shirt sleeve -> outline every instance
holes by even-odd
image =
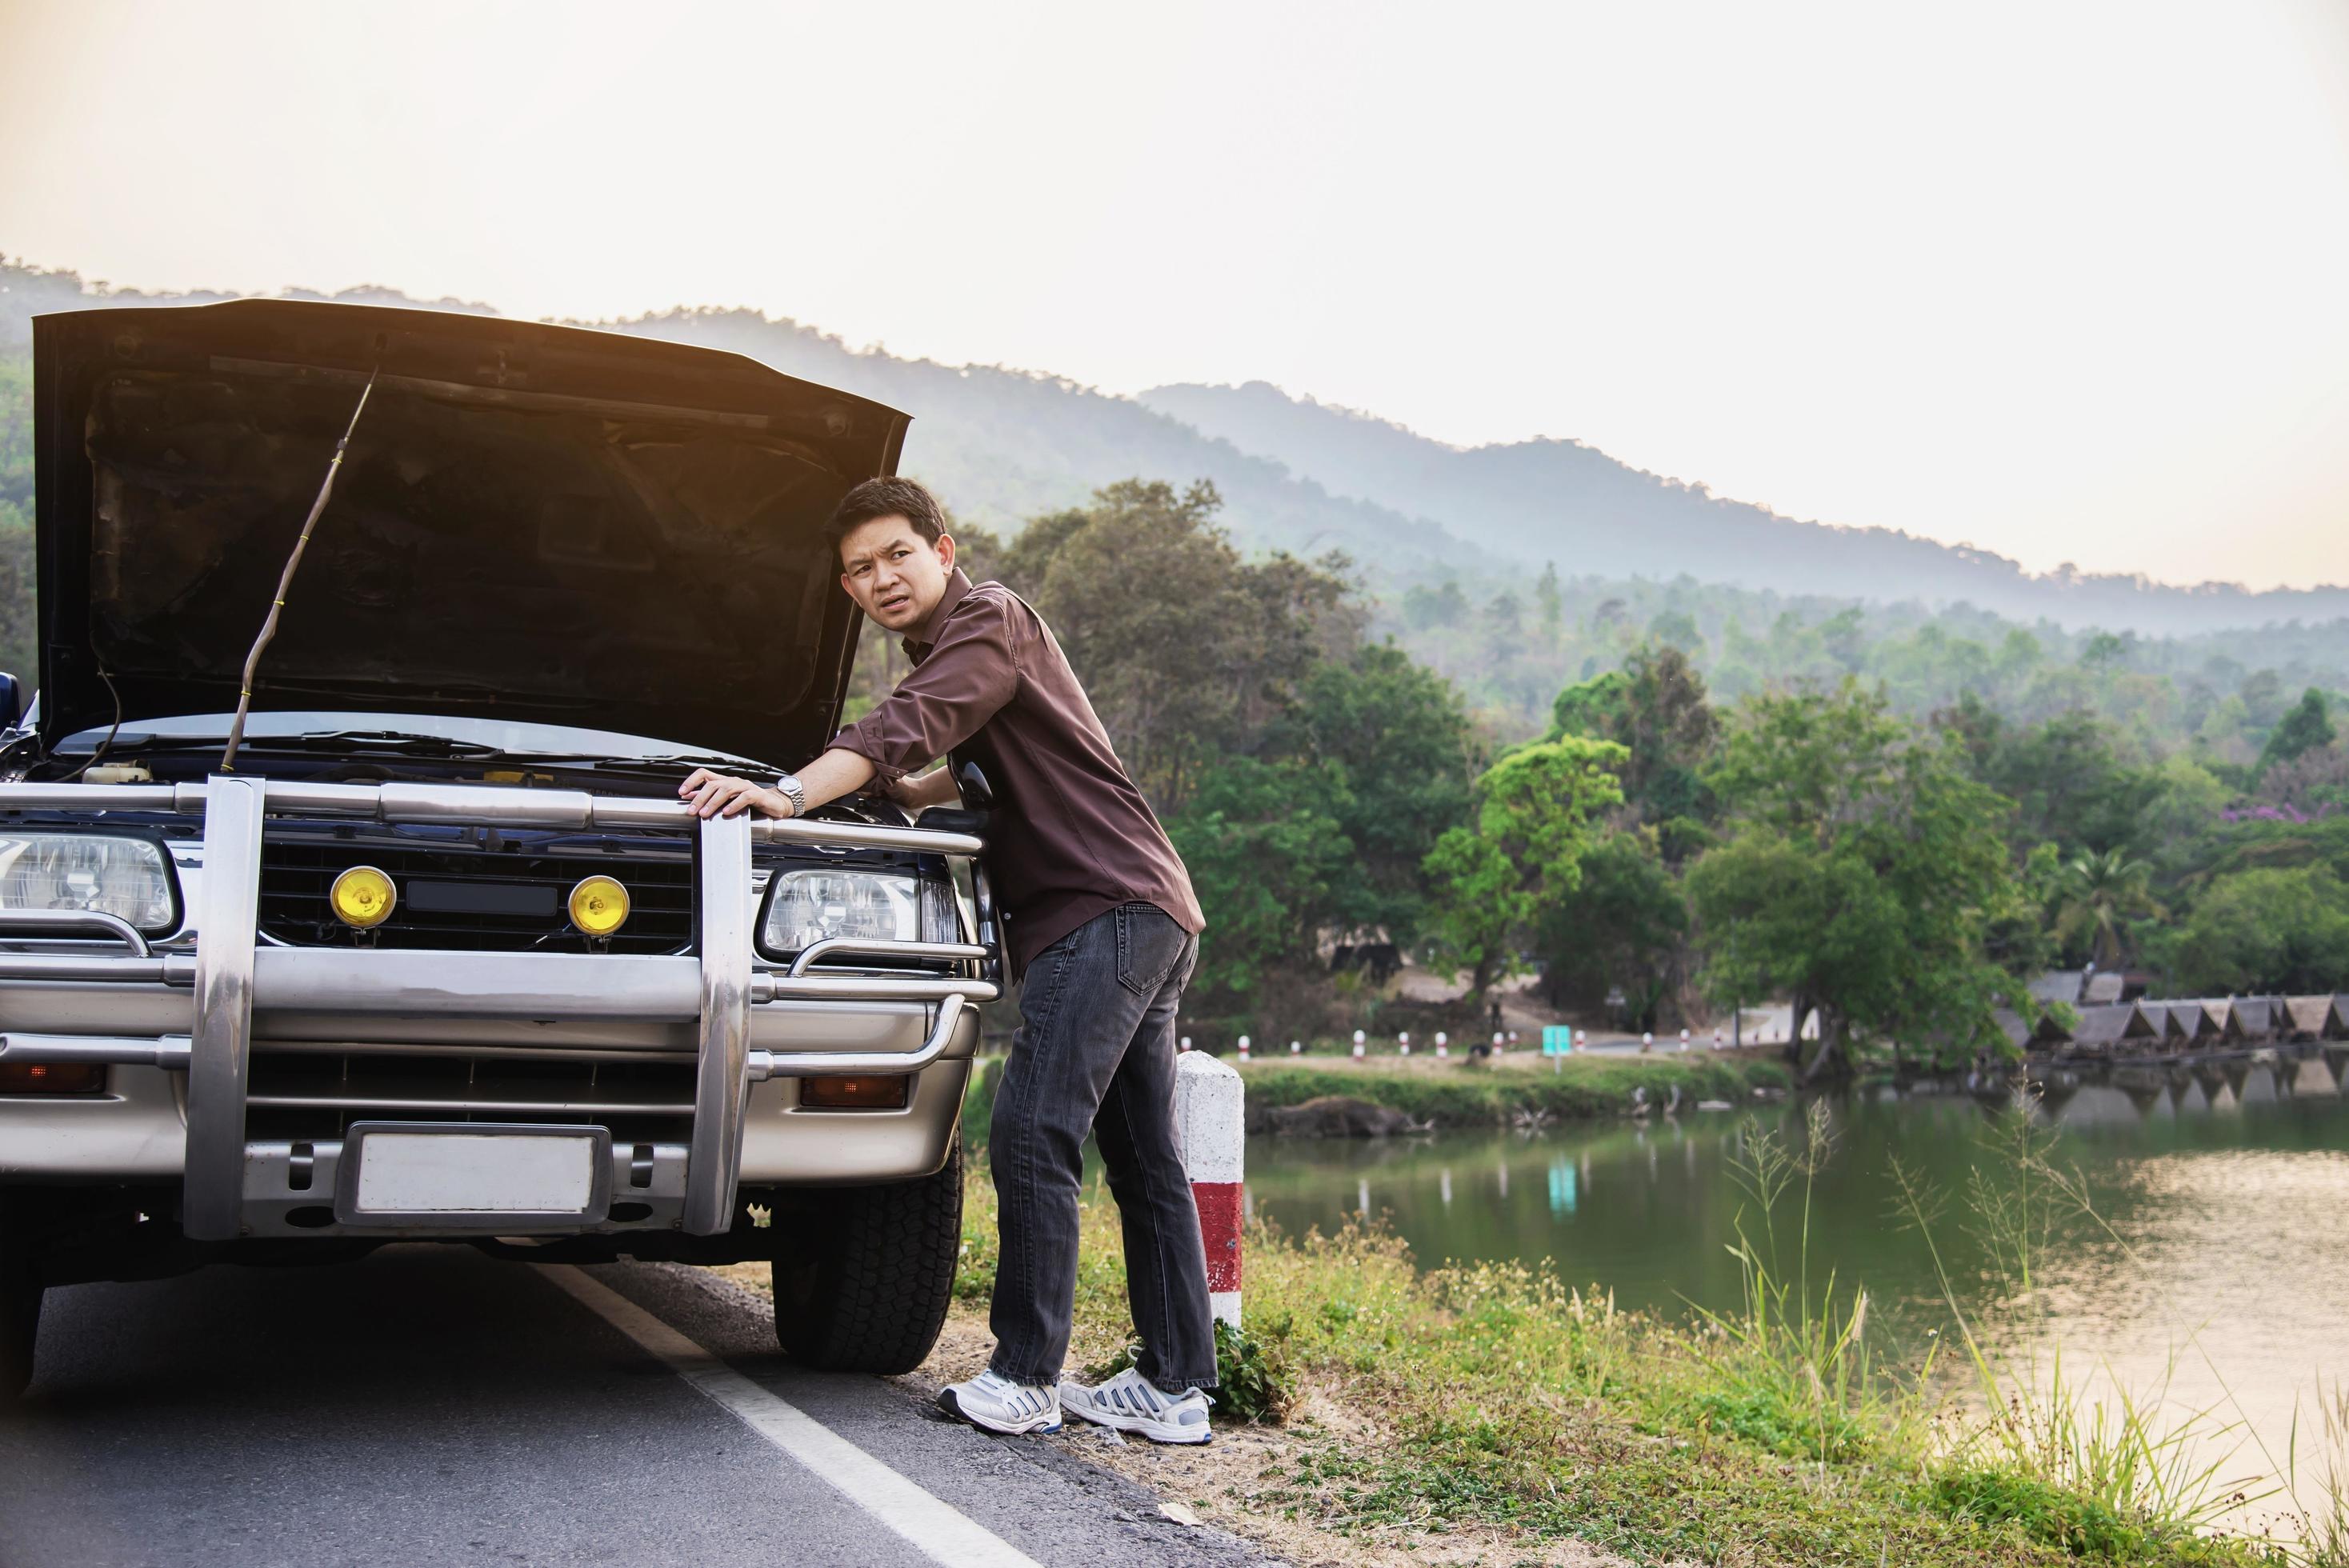
[[[931,653],[888,696],[863,718],[839,731],[833,746],[866,757],[885,782],[893,782],[907,772],[940,758],[968,738],[1013,698],[1019,681],[1012,627],[1005,607],[990,596],[968,595],[944,624]]]

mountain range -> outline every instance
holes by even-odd
[[[2014,619],[2168,634],[2349,616],[2349,587],[2252,593],[2233,584],[2172,586],[2128,576],[2028,573],[2003,557],[1879,528],[1842,528],[1801,521],[1634,469],[1576,441],[1544,440],[1458,449],[1375,418],[1290,396],[1267,384],[1160,387],[1133,397],[1112,396],[1051,375],[997,366],[957,366],[854,348],[813,327],[746,310],[680,309],[624,321],[582,324],[740,352],[792,374],[876,398],[915,415],[905,466],[938,489],[958,516],[1009,532],[1032,515],[1082,501],[1094,488],[1128,477],[1213,481],[1226,500],[1225,520],[1243,548],[1347,553],[1376,593],[1455,578],[1473,595],[1518,583],[1528,559],[1554,563],[1563,577],[1715,581],[1785,594],[1885,603],[1970,603]],[[193,304],[227,296],[95,291],[75,273],[0,263],[0,352],[21,352],[33,314],[92,306]],[[495,314],[471,301],[414,301],[393,290],[367,286],[326,298]]]

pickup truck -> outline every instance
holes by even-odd
[[[771,1263],[781,1346],[814,1367],[901,1372],[925,1357],[943,1324],[960,1240],[959,1106],[1002,956],[983,862],[984,779],[916,824],[885,799],[858,797],[792,821],[695,818],[676,789],[701,764],[768,780],[820,752],[842,719],[859,625],[823,528],[850,485],[894,470],[909,421],[904,414],[729,354],[648,338],[450,314],[292,300],[47,315],[34,322],[39,676],[36,692],[0,677],[0,1403],[28,1387],[44,1290],[85,1281],[150,1279],[215,1263],[345,1263],[391,1242],[466,1243],[504,1259]]]

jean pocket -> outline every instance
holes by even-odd
[[[1153,996],[1164,986],[1183,954],[1185,932],[1172,918],[1153,905],[1131,903],[1116,911],[1118,946],[1118,977],[1121,984],[1139,996]]]

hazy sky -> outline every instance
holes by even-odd
[[[685,304],[748,304],[903,354],[1048,369],[1118,392],[1173,380],[1267,380],[1466,445],[1548,433],[1794,514],[1973,542],[2024,562],[2267,584],[2349,581],[2349,0],[1950,0],[1942,5],[1766,4],[1065,5],[134,5],[0,0],[0,252],[130,287],[337,288],[363,282],[484,300],[514,314],[604,317]]]

